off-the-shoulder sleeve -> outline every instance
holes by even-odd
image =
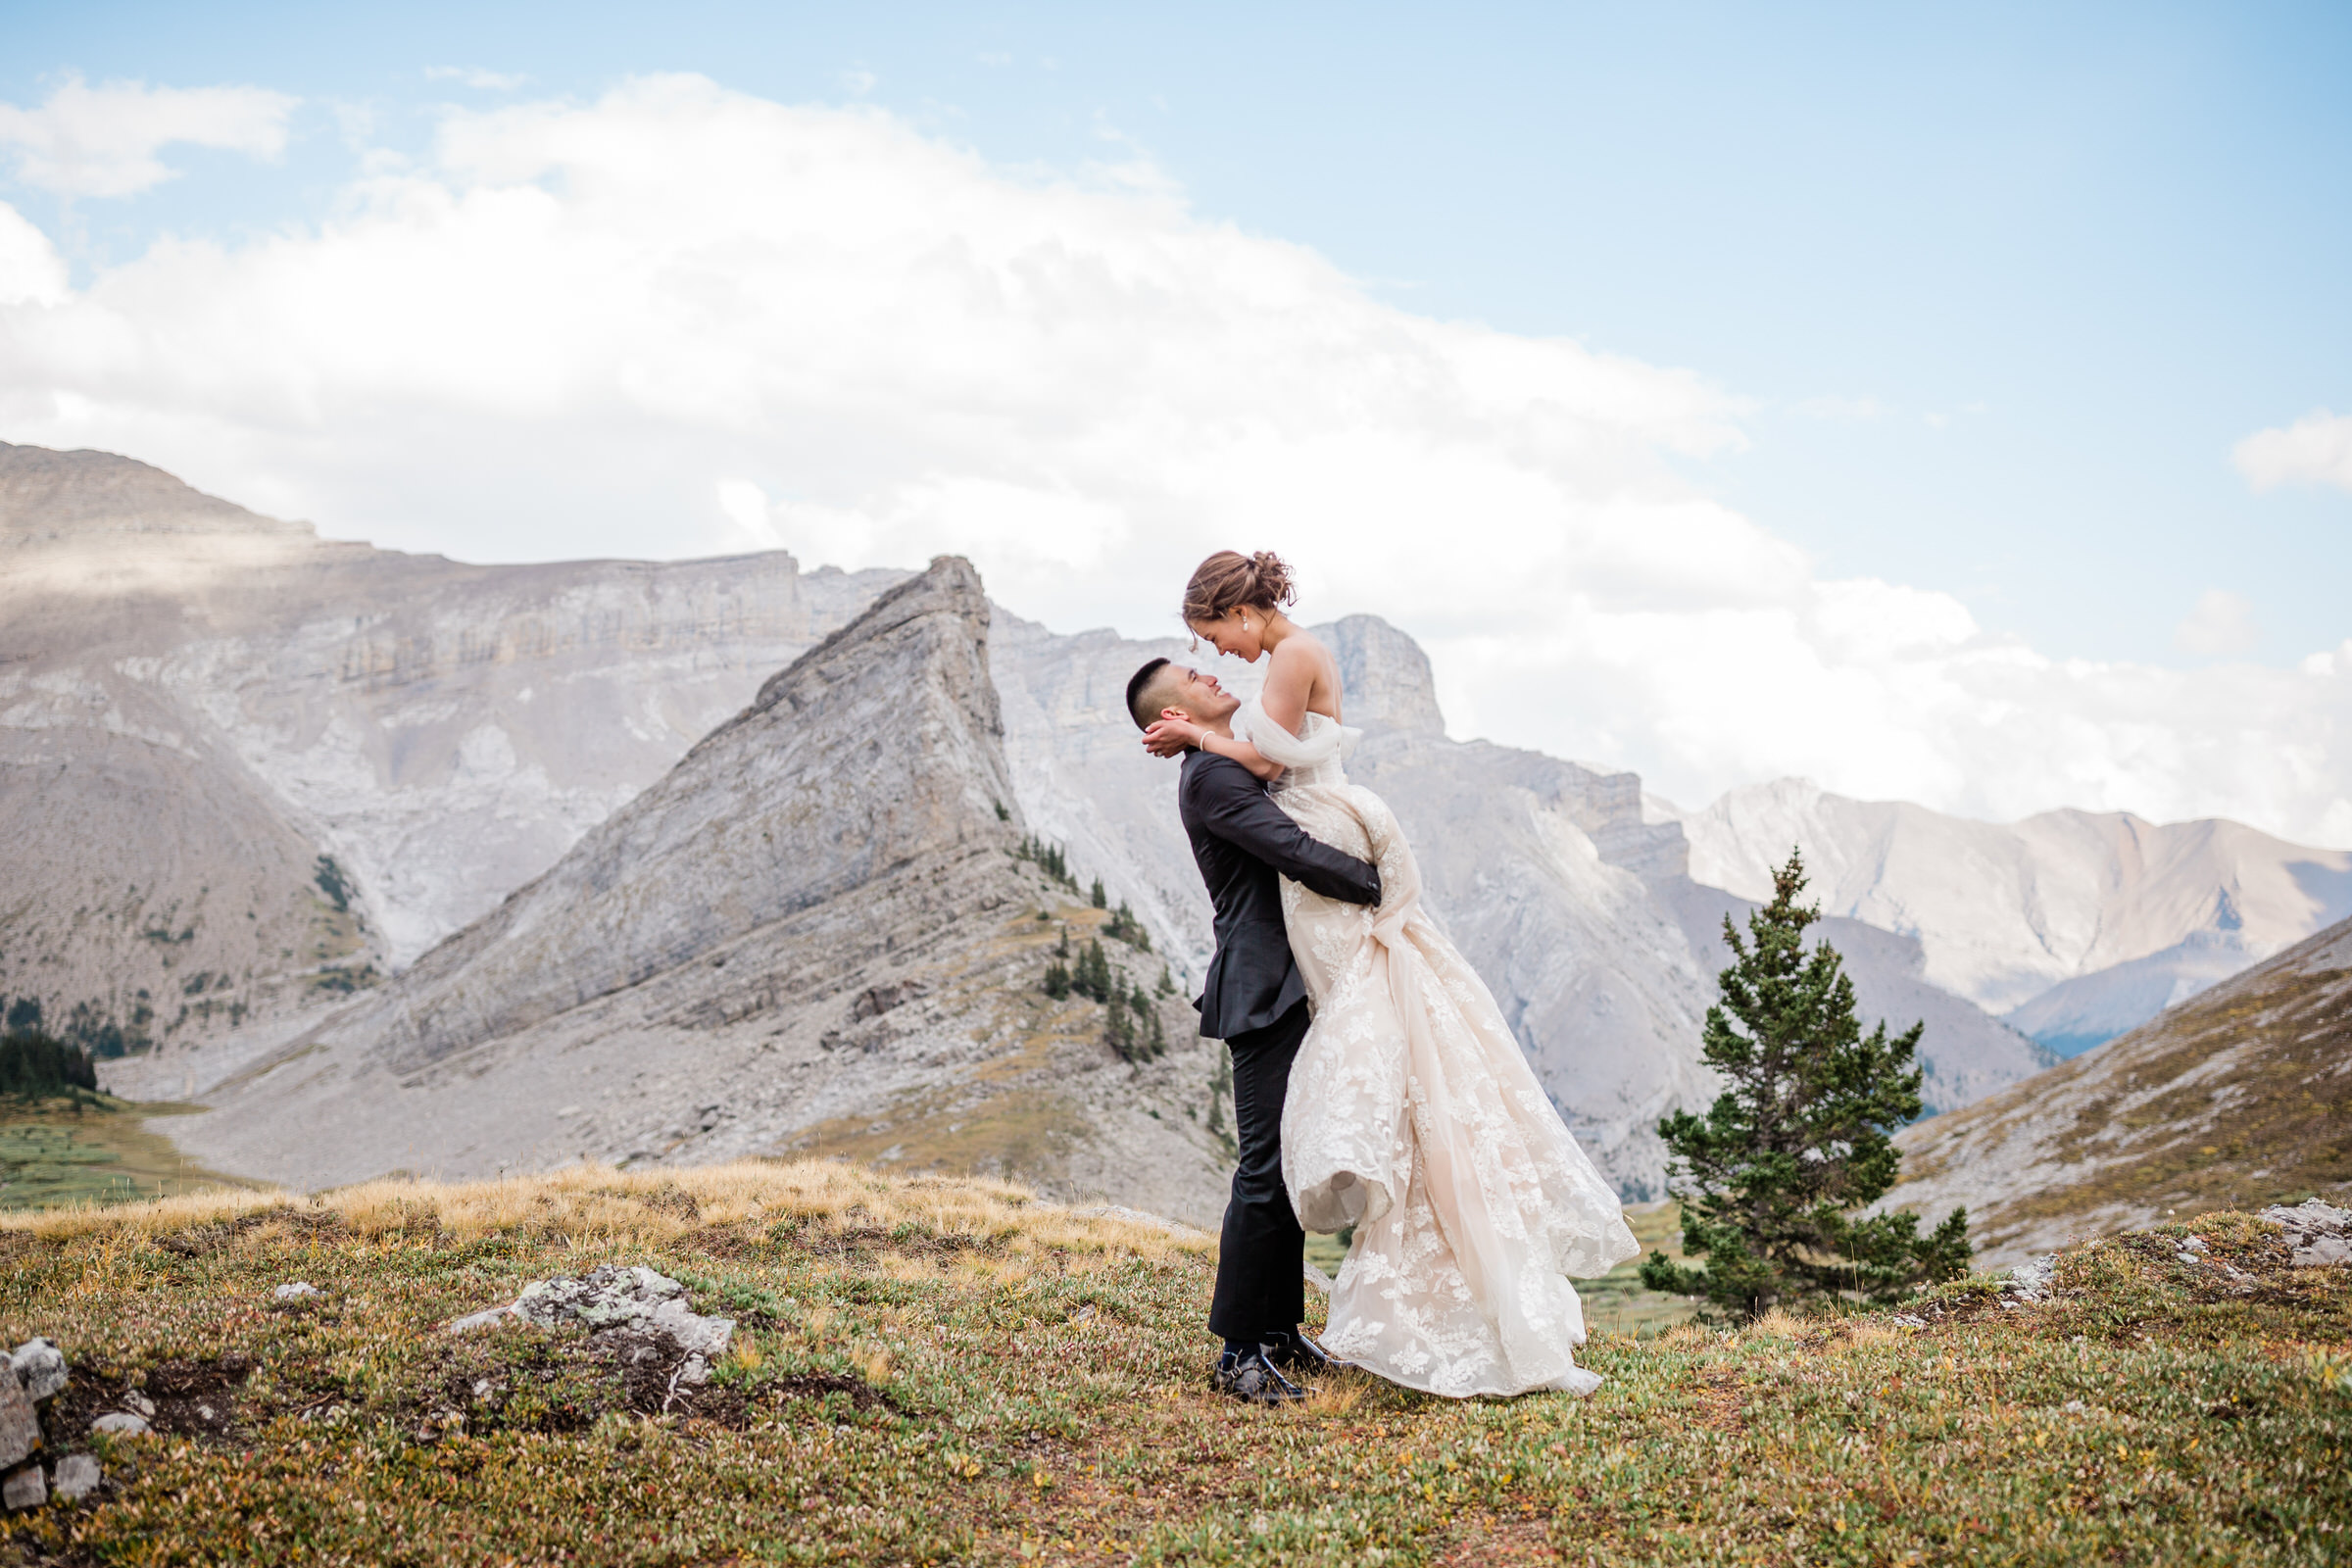
[[[1311,767],[1331,759],[1360,736],[1361,730],[1336,723],[1320,725],[1310,737],[1299,738],[1271,718],[1265,711],[1259,699],[1251,698],[1238,710],[1229,723],[1237,735],[1248,740],[1263,757],[1288,768]]]

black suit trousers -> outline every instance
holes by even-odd
[[[1275,1330],[1296,1328],[1303,1315],[1303,1234],[1289,1200],[1283,1176],[1281,1127],[1291,1066],[1309,1025],[1309,1008],[1301,1001],[1269,1026],[1237,1034],[1226,1043],[1232,1057],[1239,1161],[1223,1222],[1219,1261],[1209,1319],[1210,1331],[1228,1340],[1249,1341]]]

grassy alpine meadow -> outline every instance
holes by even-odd
[[[1293,1410],[1245,1409],[1204,1391],[1209,1248],[1143,1225],[1082,1216],[988,1182],[892,1178],[812,1160],[637,1176],[595,1168],[474,1186],[385,1182],[304,1200],[242,1192],[8,1217],[0,1226],[5,1333],[57,1339],[74,1381],[47,1409],[52,1452],[97,1451],[107,1482],[88,1500],[7,1516],[4,1554],[24,1563],[679,1564],[2330,1563],[2352,1556],[2344,1442],[2352,1411],[2352,1270],[2291,1268],[2275,1226],[2233,1214],[2068,1252],[2046,1302],[2010,1306],[1989,1281],[1964,1281],[1889,1313],[1597,1336],[1587,1358],[1610,1380],[1595,1396],[1448,1403],[1346,1375]],[[453,1336],[445,1321],[600,1262],[646,1263],[685,1282],[696,1309],[737,1316],[737,1343],[711,1383],[682,1390],[599,1356],[583,1333],[515,1325]],[[86,1430],[135,1391],[156,1408],[154,1433],[122,1439]],[[280,1304],[270,1289],[299,1279],[325,1294]]]

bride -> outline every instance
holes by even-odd
[[[1487,988],[1420,906],[1420,873],[1393,812],[1375,793],[1347,781],[1340,752],[1357,732],[1342,726],[1340,671],[1332,653],[1282,612],[1295,598],[1288,569],[1275,555],[1221,552],[1204,561],[1188,585],[1182,614],[1195,635],[1225,654],[1269,664],[1262,692],[1232,716],[1228,738],[1169,709],[1145,738],[1158,756],[1197,746],[1230,757],[1269,783],[1277,804],[1314,839],[1377,864],[1384,896],[1376,908],[1338,902],[1282,879],[1282,905],[1294,956],[1306,985],[1313,1021],[1294,1062],[1280,1132],[1285,1183],[1299,1224],[1311,1231],[1354,1230],[1332,1292],[1325,1344],[1331,1353],[1404,1386],[1443,1396],[1511,1395],[1546,1387],[1587,1394],[1602,1380],[1573,1359],[1587,1333],[1572,1277],[1596,1277],[1640,1251],[1613,1191],[1591,1164],[1537,1080]]]

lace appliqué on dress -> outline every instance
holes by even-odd
[[[1589,1393],[1601,1380],[1573,1359],[1587,1333],[1572,1277],[1595,1277],[1640,1251],[1614,1192],[1591,1164],[1534,1076],[1485,984],[1422,910],[1419,869],[1392,812],[1375,793],[1348,783],[1339,754],[1353,733],[1317,714],[1294,737],[1249,703],[1234,729],[1289,770],[1275,799],[1314,838],[1378,864],[1385,898],[1377,910],[1325,899],[1285,879],[1283,909],[1314,1015],[1292,1071],[1282,1133],[1286,1181],[1301,1225],[1320,1232],[1356,1227],[1331,1297],[1327,1348],[1396,1383],[1443,1396],[1510,1395],[1546,1387]]]

